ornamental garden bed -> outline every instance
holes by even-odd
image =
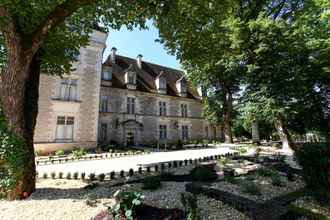
[[[292,192],[296,191],[305,187],[303,180],[299,176],[293,181],[289,181],[286,176],[275,171],[271,170],[275,174],[271,174],[274,176],[263,176],[257,173],[258,171],[253,174],[235,177],[225,177],[224,181],[220,181],[210,184],[210,188],[218,189],[219,190],[224,191],[247,198],[253,200],[257,202],[264,202],[279,196]]]

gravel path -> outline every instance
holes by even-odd
[[[185,191],[185,182],[162,182],[162,188],[153,191],[147,190],[141,190],[141,184],[135,184],[125,185],[118,187],[112,187],[107,183],[103,183],[99,186],[93,189],[87,190],[82,188],[88,184],[75,180],[55,180],[48,179],[37,181],[37,191],[28,199],[24,201],[15,201],[11,202],[5,201],[0,201],[0,220],[84,220],[88,220],[92,217],[96,216],[101,210],[105,210],[107,206],[114,204],[113,194],[118,190],[132,190],[141,191],[145,197],[144,202],[150,205],[168,208],[183,208],[180,199],[180,193]],[[202,196],[198,196],[198,203],[202,216],[202,220],[215,220],[219,219],[226,220],[242,220],[249,219],[238,211],[218,201]],[[96,201],[95,207],[91,207],[86,204],[86,198]]]
[[[0,201],[0,220],[66,220],[89,219],[105,208],[101,206],[95,207],[91,207],[87,206],[82,198],[85,193],[82,188],[85,184],[78,181],[56,181],[44,180],[37,183],[37,190],[28,200],[22,201],[14,201],[10,202],[6,201]]]
[[[74,173],[75,172],[85,172],[86,174],[93,173],[99,174],[102,173],[109,173],[112,171],[118,172],[122,170],[127,171],[131,168],[137,170],[140,164],[147,164],[163,162],[177,160],[194,159],[214,155],[223,155],[230,152],[235,152],[227,147],[222,146],[217,148],[212,148],[191,150],[187,150],[168,152],[158,152],[145,155],[132,156],[126,157],[109,159],[88,161],[81,161],[59,164],[43,165],[39,165],[37,168],[38,173],[41,175],[44,173],[59,172],[67,173],[68,172]]]

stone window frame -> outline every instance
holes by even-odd
[[[74,75],[69,75],[71,76],[64,76],[63,78],[59,78],[57,85],[57,90],[56,98],[54,99],[68,102],[75,102],[79,101],[80,97],[80,79],[79,77]],[[69,94],[69,96],[68,98],[62,97],[62,84],[71,86],[74,85],[75,87],[75,97],[71,98]],[[70,90],[71,92],[71,88],[69,88],[69,92]],[[70,92],[68,93],[71,94]]]
[[[189,140],[190,136],[190,134],[189,127],[191,126],[184,124],[182,124],[181,127],[181,138],[184,142],[185,141]]]
[[[55,142],[65,143],[69,143],[74,142],[75,137],[76,123],[77,125],[76,117],[72,115],[57,115],[56,117],[55,136]],[[71,138],[58,138],[59,126],[60,125],[64,125],[64,131],[65,135],[67,135],[67,130],[69,125],[72,125]]]
[[[101,75],[101,80],[107,81],[111,81],[112,79],[112,70],[110,69],[103,69]],[[105,75],[106,77],[105,73],[108,73],[106,78]]]
[[[158,103],[159,111],[159,116],[167,116],[167,102],[163,101],[159,101]]]
[[[188,113],[188,104],[186,103],[181,103],[180,106],[180,114],[182,118],[187,118],[189,114]]]
[[[109,96],[105,95],[101,95],[100,106],[100,112],[105,112],[103,113],[109,112]],[[106,100],[106,103],[103,102]]]
[[[129,114],[136,114],[137,111],[136,106],[137,101],[135,100],[137,100],[136,97],[128,96],[126,99],[126,113]]]
[[[168,139],[168,131],[167,127],[169,127],[165,124],[160,124],[159,127],[158,137],[160,141],[163,141]]]

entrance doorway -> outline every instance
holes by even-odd
[[[135,139],[135,135],[136,137],[134,129],[131,129],[127,131],[126,136],[126,145],[129,146],[134,146],[136,142]]]

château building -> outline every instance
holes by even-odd
[[[46,153],[55,151],[60,149],[69,150],[75,147],[94,148],[99,144],[116,143],[120,145],[153,146],[176,143],[180,140],[184,142],[189,140],[214,139],[220,136],[220,129],[212,125],[202,117],[202,103],[203,95],[201,89],[194,88],[181,71],[144,61],[141,54],[135,59],[119,55],[116,48],[112,48],[111,53],[104,63],[102,62],[107,34],[96,30],[91,34],[89,46],[80,49],[80,54],[77,61],[73,65],[75,69],[71,74],[62,77],[46,75],[41,76],[40,85],[39,112],[34,139],[36,149]]]

